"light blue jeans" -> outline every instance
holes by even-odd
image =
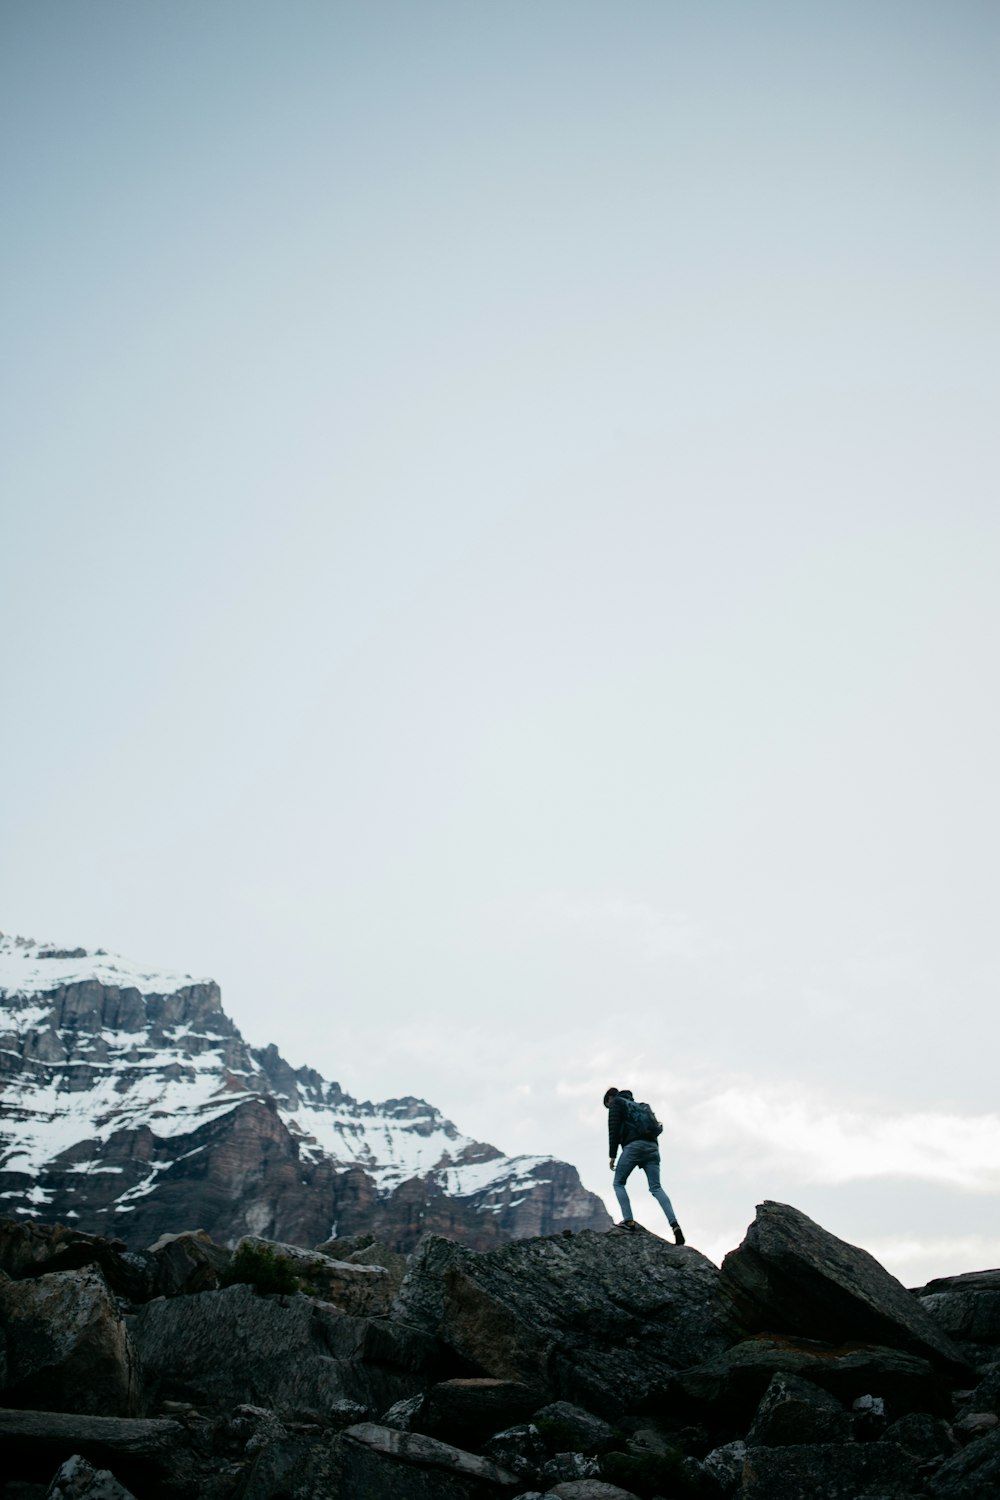
[[[615,1193],[625,1220],[631,1220],[633,1216],[625,1184],[632,1171],[640,1166],[645,1172],[650,1192],[662,1208],[671,1227],[677,1222],[671,1202],[660,1183],[660,1159],[658,1145],[654,1142],[639,1140],[630,1143],[623,1148],[618,1160],[613,1183]]]

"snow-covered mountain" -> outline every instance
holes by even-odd
[[[407,1251],[426,1230],[448,1233],[476,1247],[563,1228],[605,1228],[610,1221],[599,1198],[583,1189],[574,1167],[543,1156],[512,1157],[463,1135],[431,1105],[415,1097],[361,1103],[310,1068],[292,1068],[273,1047],[250,1048],[223,1009],[215,982],[145,969],[103,950],[65,949],[0,935],[0,1215],[71,1221],[83,1229],[119,1235],[136,1247],[183,1227],[201,1227],[223,1242],[251,1232],[306,1245],[367,1230]]]

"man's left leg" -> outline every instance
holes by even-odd
[[[684,1244],[685,1240],[669,1197],[663,1189],[660,1180],[660,1159],[658,1153],[642,1163],[651,1194],[661,1206],[674,1233],[675,1243]]]

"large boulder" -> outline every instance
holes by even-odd
[[[232,1258],[229,1250],[215,1243],[203,1229],[162,1235],[148,1250],[154,1266],[155,1294],[171,1297],[216,1289]]]
[[[757,1333],[783,1334],[843,1344],[854,1340],[897,1348],[929,1360],[956,1377],[968,1376],[968,1366],[960,1351],[918,1299],[867,1252],[842,1241],[793,1207],[769,1201],[761,1204],[741,1246],[724,1257],[718,1284],[718,1320],[733,1340]]]
[[[936,1279],[914,1293],[923,1309],[931,1316],[945,1334],[957,1343],[967,1357],[976,1361],[995,1360],[1000,1352],[1000,1268]]]
[[[0,1278],[0,1332],[4,1341],[0,1370],[0,1398],[5,1406],[122,1416],[136,1415],[141,1407],[142,1383],[138,1357],[122,1316],[102,1274],[96,1269],[52,1273],[20,1281]]]
[[[672,1374],[722,1349],[724,1342],[712,1324],[712,1307],[719,1273],[709,1260],[689,1247],[676,1247],[645,1231],[613,1230],[605,1234],[586,1232],[518,1242],[484,1253],[471,1252],[447,1240],[430,1236],[415,1254],[392,1316],[436,1335],[444,1349],[443,1374],[483,1375],[533,1386],[540,1400],[567,1399],[612,1420],[664,1387]]]
[[[430,1389],[421,1417],[415,1425],[418,1430],[463,1448],[477,1448],[498,1432],[526,1421],[537,1405],[537,1395],[533,1388],[518,1382],[474,1377],[437,1382]]]
[[[760,1403],[746,1438],[747,1446],[785,1446],[801,1444],[835,1443],[848,1441],[853,1435],[852,1418],[839,1401],[821,1387],[800,1377],[780,1371],[774,1375]]]
[[[243,1283],[225,1289],[147,1303],[128,1314],[129,1327],[142,1359],[150,1401],[180,1400],[211,1409],[225,1409],[242,1403],[282,1410],[304,1409],[325,1412],[339,1399],[355,1400],[367,1409],[381,1410],[421,1389],[430,1340],[418,1332],[387,1322],[353,1317],[301,1294],[262,1296]]]
[[[826,1444],[772,1447],[748,1447],[744,1461],[741,1500],[847,1500],[876,1497],[880,1500],[903,1500],[919,1489],[919,1460],[902,1448],[884,1441],[854,1444]]]
[[[888,1409],[890,1420],[916,1409],[947,1416],[951,1411],[950,1386],[928,1361],[896,1350],[869,1346],[833,1346],[816,1341],[758,1337],[741,1343],[680,1374],[670,1384],[669,1405],[707,1423],[715,1430],[742,1437],[775,1373],[796,1375],[823,1388],[846,1406],[869,1394],[881,1397]]]

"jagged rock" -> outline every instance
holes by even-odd
[[[397,1289],[388,1271],[379,1265],[360,1265],[350,1261],[340,1260],[292,1245],[267,1241],[255,1236],[244,1236],[236,1247],[237,1253],[242,1246],[263,1248],[288,1263],[295,1275],[300,1278],[306,1288],[345,1312],[356,1315],[377,1317],[388,1313]]]
[[[937,1500],[995,1500],[1000,1493],[1000,1428],[996,1428],[987,1435],[971,1443],[958,1454],[947,1460],[937,1471],[930,1483],[930,1494]]]
[[[747,1446],[787,1446],[793,1444],[837,1443],[849,1440],[852,1435],[852,1420],[839,1401],[819,1386],[793,1374],[778,1372],[773,1377],[761,1400],[746,1438]]]
[[[881,1441],[871,1443],[769,1447],[748,1447],[744,1463],[741,1500],[803,1500],[807,1497],[820,1497],[824,1500],[860,1500],[864,1496],[877,1496],[884,1500],[907,1497],[919,1488],[919,1461],[897,1445]]]
[[[549,1404],[535,1412],[533,1420],[551,1448],[578,1450],[586,1454],[598,1454],[609,1451],[615,1444],[616,1433],[610,1424],[580,1407],[564,1401],[558,1401]]]
[[[0,1327],[5,1347],[2,1371],[2,1399],[6,1405],[113,1415],[133,1415],[139,1411],[141,1379],[137,1355],[117,1306],[99,1270],[55,1272],[23,1281],[0,1280]]]
[[[707,1454],[703,1461],[703,1466],[723,1496],[730,1496],[742,1484],[744,1461],[748,1445],[742,1440],[737,1440],[718,1447]]]
[[[394,1403],[380,1419],[380,1425],[388,1426],[400,1431],[412,1431],[418,1427],[421,1415],[426,1405],[426,1394],[421,1392],[417,1394]]]
[[[60,1468],[54,1477],[47,1492],[46,1500],[135,1500],[133,1494],[120,1483],[109,1470],[96,1468],[79,1454],[68,1459]]]
[[[418,1429],[463,1448],[477,1448],[492,1435],[527,1418],[537,1406],[537,1391],[518,1382],[488,1378],[458,1378],[434,1384],[429,1391]]]
[[[950,1416],[951,1402],[949,1386],[928,1361],[889,1348],[834,1346],[814,1341],[758,1337],[737,1345],[676,1377],[670,1385],[670,1400],[712,1423],[716,1430],[727,1427],[743,1434],[774,1374],[780,1372],[798,1375],[826,1389],[844,1405],[874,1392],[886,1402],[893,1418],[915,1409]]]
[[[512,1495],[519,1486],[516,1477],[490,1460],[466,1452],[422,1434],[407,1433],[374,1424],[362,1424],[345,1430],[337,1441],[342,1491],[360,1500],[392,1495],[393,1500],[497,1500],[502,1495]]]
[[[535,1386],[541,1397],[567,1398],[612,1420],[662,1386],[674,1372],[721,1348],[722,1341],[712,1327],[711,1308],[718,1273],[709,1260],[688,1247],[676,1247],[644,1231],[613,1231],[602,1236],[588,1232],[513,1243],[480,1255],[437,1237],[425,1241],[413,1259],[392,1315],[436,1334],[455,1361],[455,1374],[474,1372]]]
[[[199,1407],[220,1409],[243,1403],[270,1407],[281,1412],[302,1408],[326,1411],[335,1400],[348,1399],[378,1411],[412,1393],[422,1382],[414,1377],[427,1355],[429,1342],[418,1333],[391,1324],[353,1317],[305,1296],[260,1296],[248,1286],[239,1283],[223,1290],[151,1302],[130,1312],[128,1322],[143,1363],[149,1400],[187,1400]]]
[[[231,1261],[232,1253],[224,1247],[217,1245],[203,1229],[161,1236],[148,1250],[155,1264],[155,1295],[172,1296],[193,1294],[218,1288],[221,1276]]]
[[[960,1351],[913,1295],[865,1251],[840,1240],[793,1207],[769,1201],[758,1206],[757,1215],[741,1246],[725,1256],[718,1281],[718,1317],[721,1325],[734,1339],[764,1332],[841,1342],[855,1341],[885,1345],[928,1359],[956,1377],[969,1372]]]

